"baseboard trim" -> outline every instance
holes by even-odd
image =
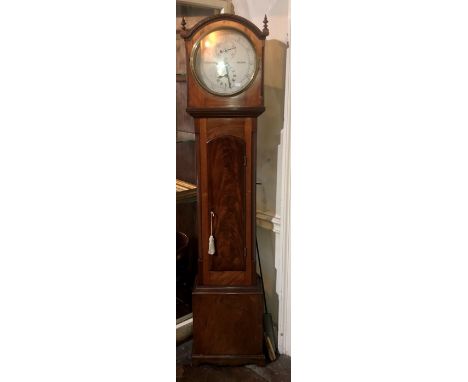
[[[177,320],[176,327],[176,343],[178,344],[183,342],[190,338],[192,336],[193,328],[193,321],[192,314],[190,314],[186,316],[181,318],[182,319],[186,318],[187,319],[181,321]]]
[[[280,216],[270,212],[257,210],[256,213],[256,221],[257,225],[267,230],[270,230],[276,233],[279,233],[281,228],[281,220]]]

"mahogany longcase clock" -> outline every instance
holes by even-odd
[[[180,35],[184,38],[187,61],[187,112],[194,117],[197,158],[199,240],[198,272],[192,296],[193,314],[193,340],[192,363],[240,364],[251,363],[263,364],[265,360],[263,352],[263,322],[262,288],[256,273],[255,258],[255,200],[256,136],[257,118],[264,110],[263,84],[265,39],[268,34],[266,15],[263,31],[244,18],[230,14],[222,14],[203,19],[190,29],[186,29],[184,18]]]

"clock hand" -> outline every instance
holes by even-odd
[[[231,87],[231,83],[228,75],[227,73],[221,76],[221,74],[220,76],[219,74],[217,78],[219,78],[217,79],[222,78],[226,77],[228,81],[229,87],[230,89]]]
[[[226,71],[226,75],[228,80],[229,88],[232,88],[229,76],[228,66],[226,62],[225,65]]]

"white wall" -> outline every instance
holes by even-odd
[[[234,13],[250,20],[261,29],[263,28],[263,20],[265,15],[267,15],[270,34],[269,39],[275,39],[284,42],[288,41],[289,19],[289,0],[233,0]]]

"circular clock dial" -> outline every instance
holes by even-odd
[[[195,46],[192,56],[193,69],[198,82],[207,90],[212,93],[220,95],[232,95],[240,92],[250,85],[254,78],[257,70],[257,61],[254,47],[245,35],[232,29],[221,29],[212,32],[203,37]]]

